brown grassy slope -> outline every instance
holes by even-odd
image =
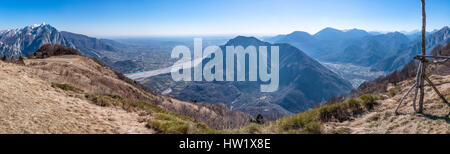
[[[0,117],[0,133],[155,133],[218,133],[208,127],[219,129],[234,128],[248,124],[250,117],[240,112],[231,111],[224,106],[208,104],[183,102],[172,98],[155,94],[133,81],[105,66],[94,59],[75,54],[63,55],[67,53],[63,47],[45,45],[48,50],[40,49],[38,55],[47,55],[51,56],[44,59],[25,59],[24,65],[7,62],[0,62],[0,108],[1,112]],[[204,126],[201,122],[208,124]],[[40,58],[35,56],[31,58]]]
[[[400,115],[395,115],[394,112],[396,106],[403,95],[408,89],[414,81],[410,79],[399,83],[395,86],[389,86],[388,91],[392,89],[398,89],[394,96],[388,93],[381,94],[383,99],[378,100],[379,105],[375,106],[374,110],[362,115],[343,122],[330,122],[324,124],[324,132],[329,133],[336,133],[375,134],[384,133],[407,134],[415,133],[426,134],[450,134],[450,121],[449,117],[450,107],[442,102],[438,95],[428,86],[425,89],[426,93],[424,103],[424,114],[416,114],[413,109],[412,104],[413,94],[411,94],[405,99],[403,104],[399,110]],[[450,76],[444,76],[432,75],[430,78],[436,83],[443,83],[436,86],[449,101],[450,98]]]
[[[436,93],[428,85],[425,89],[426,93],[424,109],[424,114],[415,114],[412,105],[412,93],[408,96],[399,111],[402,115],[394,116],[394,111],[400,99],[403,95],[410,87],[413,81],[417,64],[411,63],[402,70],[395,72],[385,77],[382,77],[374,81],[367,82],[359,87],[359,89],[346,96],[337,97],[313,109],[301,113],[286,117],[280,118],[279,120],[261,125],[252,124],[235,131],[245,133],[347,133],[362,134],[385,133],[450,133],[450,118],[448,114],[450,111],[449,105],[443,103]],[[445,97],[450,101],[450,60],[445,63],[440,65],[429,65],[427,71],[431,74],[430,78]],[[444,46],[438,46],[432,53],[450,57],[450,44]],[[366,102],[373,102],[371,101],[364,101],[364,96],[372,96],[376,99],[372,107],[364,109],[363,105],[357,105]]]
[[[2,111],[0,115],[0,133],[178,133],[216,133],[217,131],[211,129],[205,124],[195,119],[186,116],[182,116],[145,102],[124,97],[119,95],[103,93],[104,94],[93,93],[67,83],[60,83],[45,81],[34,74],[36,68],[32,68],[22,65],[11,63],[2,63],[1,68],[0,75],[2,75],[0,93],[0,110]],[[46,76],[58,76],[47,71]],[[38,65],[44,65],[48,63],[40,61]]]
[[[48,82],[67,83],[80,88],[86,92],[100,94],[115,94],[123,97],[142,101],[182,115],[189,116],[204,122],[213,128],[219,129],[228,128],[233,128],[247,124],[249,120],[248,116],[242,113],[229,110],[222,106],[214,106],[202,105],[201,103],[195,104],[177,100],[169,97],[154,94],[146,91],[121,79],[119,74],[115,72],[111,69],[100,64],[92,59],[81,56],[71,55],[65,55],[63,56],[56,56],[44,59],[33,59],[27,60],[27,65],[35,69],[31,70],[33,75]]]
[[[415,114],[412,105],[413,94],[410,94],[404,101],[408,103],[402,105],[399,112],[404,114],[397,116],[393,116],[393,111],[401,98],[414,81],[417,65],[416,63],[412,62],[400,71],[397,71],[385,77],[380,78],[375,81],[365,83],[352,95],[364,93],[376,93],[384,95],[386,99],[380,100],[381,105],[375,108],[375,111],[352,121],[348,121],[344,123],[329,124],[329,130],[348,130],[349,133],[450,133],[450,122],[449,115],[450,109],[448,105],[443,103],[436,93],[428,86],[425,88],[426,92],[424,114]],[[442,94],[450,101],[450,60],[444,63],[437,65],[428,65],[427,70],[431,80],[435,83]],[[431,51],[432,55],[450,56],[450,43],[444,46],[440,45],[436,47]]]
[[[116,108],[106,108],[95,105],[75,93],[52,87],[51,83],[36,77],[33,68],[10,63],[0,62],[0,133],[154,133],[154,129],[149,129],[145,127],[145,123],[139,123],[139,116],[135,113],[128,112],[124,110]],[[51,73],[47,76],[53,76]]]
[[[304,133],[308,134],[327,133],[332,134],[336,133],[343,134],[405,134],[417,133],[424,134],[450,134],[450,118],[448,114],[450,111],[450,106],[443,103],[437,94],[436,95],[428,85],[425,89],[426,93],[424,108],[424,114],[416,114],[412,107],[412,99],[413,95],[409,95],[405,100],[399,111],[401,115],[395,115],[394,111],[400,99],[412,83],[412,80],[407,80],[399,83],[395,86],[389,85],[387,89],[389,91],[395,89],[393,93],[389,92],[382,93],[375,95],[363,95],[358,98],[354,98],[343,102],[321,106],[301,113],[279,119],[262,125],[252,124],[234,131],[241,133],[257,133],[271,134],[276,133],[291,134]],[[437,87],[448,100],[450,100],[450,75],[446,76],[433,75],[429,78],[437,83]],[[367,100],[367,96],[373,97]]]

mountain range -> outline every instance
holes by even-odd
[[[280,83],[278,91],[270,93],[266,93],[260,92],[260,82],[174,82],[171,78],[170,74],[165,74],[151,77],[140,82],[149,87],[155,87],[160,92],[170,90],[170,95],[183,100],[193,100],[203,102],[207,102],[222,103],[233,109],[241,110],[254,116],[260,113],[269,118],[275,119],[279,117],[303,111],[313,107],[317,104],[330,98],[330,97],[349,92],[352,88],[351,84],[310,57],[302,51],[291,45],[285,43],[269,44],[271,43],[261,41],[253,37],[239,36],[230,40],[224,45],[220,47],[225,51],[225,46],[239,46],[248,47],[249,45],[258,46],[279,46],[279,57]]]
[[[355,29],[344,31],[331,28],[326,28],[313,35],[302,31],[298,31],[285,35],[279,35],[271,38],[267,38],[266,41],[278,43],[288,43],[304,51],[309,55],[318,60],[323,62],[338,63],[347,63],[367,67],[372,67],[372,70],[390,72],[402,68],[412,57],[418,53],[418,46],[420,42],[418,33],[409,33],[408,35],[398,32],[394,32],[383,34],[372,34],[363,30]],[[449,40],[449,27],[443,27],[442,29],[427,33],[427,49],[428,51],[437,45],[441,44],[446,44]]]
[[[48,24],[43,23],[41,24],[37,24],[16,29],[7,30],[0,32],[0,53],[8,56],[12,56],[27,55],[27,53],[36,51],[41,46],[45,44],[60,44],[72,48],[78,49],[85,55],[100,58],[99,52],[102,51],[114,52],[117,50],[109,42],[79,34],[76,34],[64,31],[60,32],[55,28]]]
[[[393,110],[398,106],[398,102],[415,78],[413,70],[418,66],[413,62],[409,64],[401,71],[393,73],[358,89],[359,94],[344,100],[330,104],[323,104],[310,110],[290,116],[282,117],[275,121],[267,121],[263,124],[251,123],[250,117],[240,112],[228,110],[225,106],[195,102],[191,103],[152,93],[138,84],[92,58],[81,56],[79,51],[60,45],[44,45],[29,58],[18,61],[8,58],[0,60],[0,107],[2,111],[0,115],[0,134],[67,134],[115,134],[119,133],[144,134],[260,134],[360,134],[448,134],[450,125],[445,121],[448,117],[448,111],[438,95],[425,95],[424,114],[413,114],[412,102],[413,94],[406,97],[406,101],[399,109],[400,115],[393,114]],[[450,62],[446,62],[441,65],[430,65],[430,79],[436,82],[436,86],[442,93],[446,99],[450,99],[450,85],[445,83],[450,79],[449,70]],[[433,49],[432,55],[450,56],[450,44]],[[254,43],[259,43],[255,41],[247,41]]]
[[[95,58],[118,71],[123,73],[139,71],[147,69],[154,69],[167,66],[170,58],[170,53],[166,52],[161,52],[161,50],[171,50],[172,46],[166,45],[162,43],[155,43],[153,47],[134,45],[134,44],[107,39],[100,39],[80,34],[73,33],[65,31],[59,31],[54,27],[45,23],[27,26],[20,28],[0,31],[0,55],[13,56],[26,56],[27,53],[36,51],[40,47],[45,44],[58,44],[79,50],[83,55]]]
[[[22,63],[17,63],[12,59],[7,58],[0,60],[0,118],[0,133],[25,133],[48,134],[61,134],[65,133],[84,134],[94,133],[99,134],[126,133],[134,134],[141,133],[170,133],[174,134],[185,133],[212,133],[213,129],[217,130],[238,128],[249,124],[251,117],[241,112],[228,110],[224,105],[185,102],[173,98],[156,94],[132,80],[104,65],[95,59],[80,55],[79,51],[61,45],[47,44],[32,53],[33,57],[23,59]]]
[[[263,111],[274,115],[264,115],[268,117],[278,117],[306,110],[332,97],[349,92],[352,88],[348,78],[342,79],[346,76],[358,76],[354,74],[342,76],[342,72],[330,71],[331,67],[324,67],[321,62],[329,62],[333,64],[350,64],[370,69],[374,71],[380,71],[391,72],[404,66],[419,52],[420,40],[411,40],[413,34],[407,35],[397,32],[382,34],[376,34],[357,29],[343,31],[332,28],[326,28],[313,35],[301,31],[297,31],[290,34],[266,38],[264,42],[252,37],[239,36],[226,42],[222,48],[227,45],[240,45],[245,47],[251,45],[280,46],[280,88],[276,93],[264,94],[259,92],[259,82],[230,83],[226,82],[174,82],[167,73],[139,81],[145,86],[158,92],[165,93],[180,99],[188,101],[197,101],[224,104],[233,109],[242,111],[254,115]],[[124,73],[136,72],[155,69],[170,66],[174,60],[170,58],[170,50],[175,42],[168,43],[160,42],[148,46],[106,39],[99,39],[83,35],[58,30],[50,25],[44,23],[16,29],[0,31],[0,54],[11,56],[26,55],[30,52],[35,51],[44,44],[58,44],[77,49],[84,55],[98,59],[103,63],[117,71]],[[427,50],[437,45],[449,42],[449,28],[445,27],[440,30],[427,34]],[[357,79],[359,83],[365,81]]]
[[[265,39],[265,41],[276,43],[288,43],[304,51],[309,55],[314,58],[321,60],[329,54],[339,51],[344,50],[346,46],[347,46],[351,43],[359,38],[370,35],[369,33],[363,30],[355,29],[350,30],[346,31],[343,31],[328,27],[320,31],[313,35],[306,32],[300,31],[296,31],[286,35],[280,35],[270,38]],[[330,51],[331,48],[334,51]]]
[[[374,70],[383,70],[391,72],[399,69],[410,62],[413,57],[421,53],[421,40],[416,40],[406,44],[403,44],[396,49],[392,52],[388,53],[383,59],[372,65]],[[426,48],[427,54],[430,54],[433,48],[439,45],[444,45],[450,42],[450,28],[447,26],[433,33],[427,35],[425,45],[426,43]]]

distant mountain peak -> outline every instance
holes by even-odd
[[[237,39],[235,40],[248,40],[246,39],[259,40],[257,38],[250,36],[242,36],[240,35],[231,40]]]
[[[331,32],[336,33],[343,32],[339,30],[334,28],[328,27],[325,28],[316,33],[315,35],[319,35],[323,33],[330,33]]]
[[[393,32],[390,32],[384,35],[393,36],[406,36],[402,33],[397,31]]]
[[[332,30],[341,31],[335,28],[329,27],[327,27],[322,30]]]
[[[295,31],[287,35],[303,35],[310,36],[312,35],[308,33],[303,31]]]
[[[355,28],[347,30],[344,32],[349,33],[356,33],[369,34],[367,31],[360,29]]]
[[[360,29],[354,28],[350,29],[344,31],[346,32],[353,31],[365,31]]]
[[[34,24],[31,26],[36,27],[43,26],[48,25],[48,24],[44,22],[40,24]]]
[[[261,41],[254,37],[242,36],[238,36],[234,38],[229,40],[227,43],[228,44],[235,42],[247,42],[251,41],[252,42],[261,42]]]
[[[44,27],[48,27],[55,28],[50,25],[44,22],[40,24],[35,24],[27,26],[21,29],[24,29],[29,28],[34,29]]]
[[[234,46],[241,45],[245,47],[251,45],[256,45],[258,46],[267,44],[264,42],[254,37],[240,36],[238,36],[230,40],[226,43],[226,46]]]
[[[84,55],[95,57],[101,56],[96,52],[101,50],[106,51],[115,51],[114,47],[113,47],[108,43],[106,43],[97,39],[82,35],[72,33],[68,32],[61,32],[47,23],[43,22],[44,23],[30,25],[23,27],[9,30],[5,31],[0,31],[0,55],[3,54],[9,56],[27,55],[28,52],[33,52],[37,50],[41,46],[45,44],[58,44],[77,49],[81,51]]]
[[[449,26],[446,26],[444,27],[440,30],[438,31],[450,31],[450,30]]]
[[[369,33],[364,30],[357,29],[355,28],[347,30],[339,30],[334,28],[328,27],[320,31],[313,35],[317,38],[321,40],[341,39],[358,38],[364,37],[365,36],[370,35]]]
[[[291,33],[284,36],[276,42],[279,42],[277,43],[286,42],[309,42],[313,40],[314,40],[313,36],[306,32],[302,31],[295,31]]]

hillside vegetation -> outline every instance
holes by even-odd
[[[0,62],[0,117],[5,117],[0,120],[0,133],[215,133],[215,129],[236,128],[249,123],[250,117],[243,113],[232,111],[223,106],[217,105],[206,105],[202,103],[193,103],[180,101],[170,97],[157,95],[122,75],[103,65],[96,60],[75,54],[68,55],[64,52],[45,53],[49,51],[58,51],[59,46],[53,46],[51,50],[40,50],[40,55],[50,55],[44,59],[24,59],[24,65],[13,63],[8,60]]]
[[[17,63],[21,60],[7,59],[0,61],[0,120],[0,133],[150,133],[193,134],[214,133],[287,134],[308,134],[331,133],[348,134],[399,133],[450,133],[449,105],[442,102],[429,86],[425,86],[426,94],[423,114],[416,114],[412,107],[412,95],[408,96],[399,111],[401,115],[395,115],[394,110],[399,100],[414,81],[410,75],[414,73],[415,63],[411,63],[402,70],[371,82],[365,83],[349,95],[333,99],[317,107],[304,112],[288,116],[263,124],[250,124],[250,117],[242,113],[229,110],[225,106],[212,104],[184,102],[167,96],[158,95],[122,75],[103,65],[96,60],[75,54],[67,55],[63,52],[55,52],[50,56],[43,59],[22,59],[23,63]],[[430,78],[446,98],[450,100],[450,75],[449,71],[450,61],[442,65],[429,65]],[[449,45],[437,48],[432,53],[438,55],[450,55]]]
[[[235,130],[236,132],[241,133],[287,134],[319,134],[323,133],[354,134],[386,134],[395,133],[393,134],[415,133],[450,134],[450,120],[449,118],[450,106],[442,102],[438,95],[436,95],[428,85],[425,89],[426,93],[424,108],[424,114],[416,114],[412,107],[412,95],[406,98],[404,103],[399,110],[400,115],[395,115],[394,111],[400,99],[414,81],[410,80],[406,80],[395,86],[389,85],[388,91],[395,89],[395,94],[388,92],[374,95],[370,94],[363,95],[358,98],[353,98],[346,101],[334,104],[325,105],[297,114],[279,119],[279,120],[267,123],[262,125],[254,124]],[[448,100],[450,97],[450,84],[447,83],[450,81],[450,75],[446,76],[441,76],[433,75],[430,79],[438,83],[444,82],[444,84],[439,84],[438,88]]]
[[[346,95],[340,97],[336,97],[316,108],[261,125],[253,124],[234,131],[241,133],[313,133],[364,134],[409,134],[413,133],[426,134],[450,134],[450,104],[445,104],[430,86],[426,85],[425,89],[426,93],[424,101],[424,114],[416,114],[413,109],[412,104],[413,95],[411,94],[406,97],[399,111],[401,115],[395,115],[394,111],[401,98],[415,81],[414,77],[416,73],[417,63],[412,61],[401,70],[392,73],[386,76],[363,84],[357,89]],[[450,60],[440,65],[429,65],[427,70],[429,77],[436,85],[438,89],[444,96],[448,100],[450,100]],[[438,46],[431,51],[432,55],[450,56],[450,43],[445,46]]]

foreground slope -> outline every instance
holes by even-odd
[[[444,103],[428,84],[425,85],[424,114],[419,114],[415,113],[412,105],[413,94],[408,95],[405,99],[399,110],[399,115],[393,114],[400,100],[414,82],[415,76],[418,65],[415,61],[412,61],[401,70],[363,84],[357,89],[353,91],[349,94],[331,99],[319,107],[294,115],[282,118],[276,121],[267,123],[263,125],[252,124],[237,130],[238,132],[249,133],[332,133],[355,134],[411,134],[415,133],[424,134],[450,134],[450,104]],[[427,70],[429,77],[447,100],[450,100],[450,61],[437,65],[428,65]],[[432,50],[431,54],[435,55],[450,56],[450,42],[445,46],[438,46]]]
[[[247,115],[229,110],[223,106],[217,105],[197,103],[189,103],[152,93],[133,81],[103,65],[94,59],[78,55],[60,55],[42,59],[25,59],[24,65],[7,62],[0,62],[0,133],[210,133],[216,129],[235,128],[249,123],[250,119]],[[56,49],[63,48],[52,44]]]
[[[146,128],[144,123],[138,123],[140,116],[136,113],[130,113],[118,108],[106,108],[91,103],[82,96],[73,92],[62,90],[54,87],[48,82],[38,77],[42,73],[36,72],[30,68],[9,63],[0,62],[1,71],[0,72],[0,118],[0,133],[154,133],[154,130]],[[59,59],[54,58],[45,61],[55,63]],[[52,73],[47,75],[52,78]],[[27,61],[27,63],[32,63],[32,61]]]
[[[412,95],[408,96],[405,100],[399,111],[400,115],[395,115],[394,111],[399,101],[403,95],[409,88],[413,81],[411,80],[406,80],[395,86],[391,85],[388,88],[386,93],[372,94],[365,94],[360,97],[347,100],[336,104],[326,105],[297,114],[281,118],[279,120],[260,125],[254,123],[236,130],[236,132],[257,134],[261,133],[266,134],[278,133],[287,134],[323,134],[321,133],[330,134],[450,134],[450,119],[449,115],[450,109],[449,105],[443,103],[439,96],[435,94],[429,85],[425,88],[426,94],[423,114],[416,114],[413,109],[412,104]],[[433,75],[429,78],[435,82],[444,84],[438,84],[437,87],[448,100],[450,99],[450,75],[444,76]]]
[[[401,98],[415,81],[410,79],[400,83],[396,86],[390,85],[387,90],[391,92],[380,95],[381,99],[377,101],[378,105],[370,112],[346,121],[338,122],[329,122],[324,125],[324,131],[330,133],[343,133],[366,134],[382,134],[386,133],[405,134],[422,134],[426,133],[435,134],[450,134],[450,119],[449,115],[450,109],[449,105],[443,103],[439,96],[434,92],[430,86],[425,86],[424,113],[422,114],[415,114],[412,106],[413,94],[410,94],[404,101],[399,110],[400,115],[395,115],[394,111]],[[436,83],[444,83],[437,86],[437,87],[446,98],[450,100],[450,76],[442,76],[434,75],[429,78]]]

